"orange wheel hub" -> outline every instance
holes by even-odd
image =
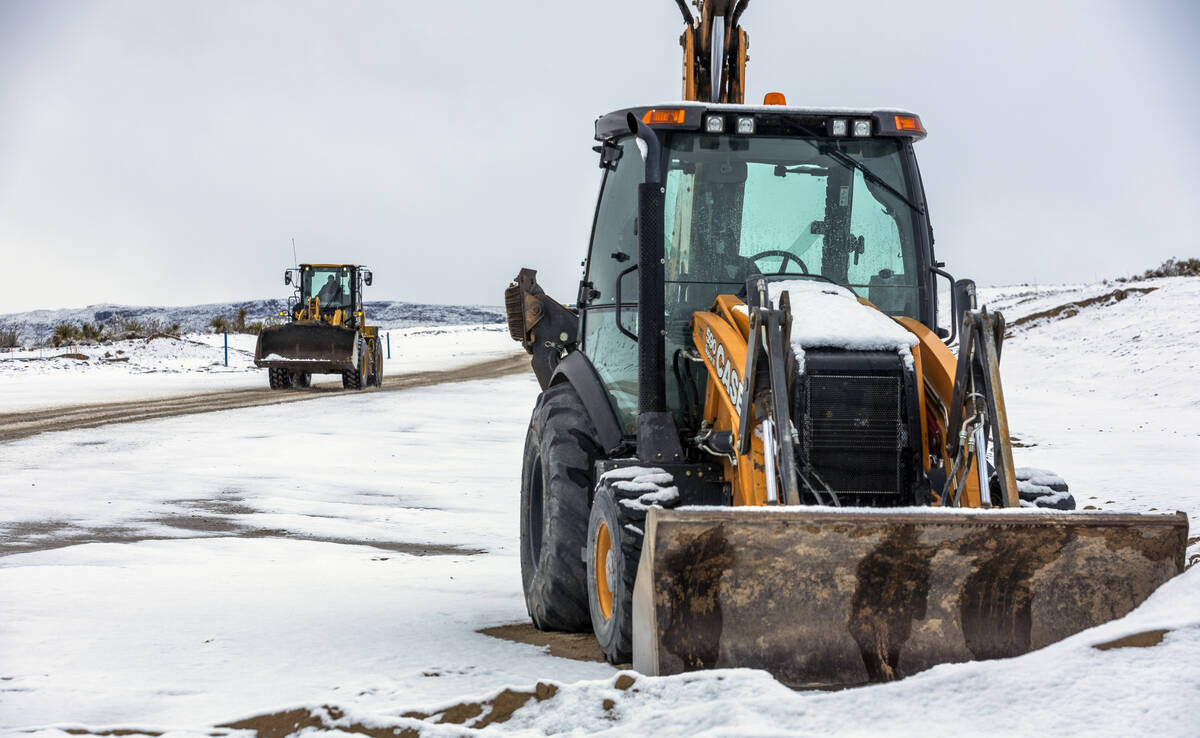
[[[610,582],[610,575],[614,573],[612,568],[613,558],[611,535],[607,524],[602,522],[599,526],[596,533],[594,563],[597,599],[602,613],[606,620],[611,618],[613,609],[613,594]]]

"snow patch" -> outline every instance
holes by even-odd
[[[649,492],[641,495],[635,499],[624,499],[620,500],[621,505],[633,510],[646,510],[655,505],[662,506],[675,501],[679,499],[679,493],[677,487],[671,487],[664,489],[656,487],[654,488],[659,491]]]
[[[832,348],[862,351],[896,351],[908,369],[913,369],[912,347],[919,343],[916,337],[882,312],[860,302],[853,292],[842,286],[816,280],[788,280],[768,282],[769,296],[777,306],[783,293],[788,291],[793,319],[791,339],[799,367],[803,372],[805,348]]]

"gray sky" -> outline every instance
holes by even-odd
[[[447,303],[501,303],[501,290],[522,265],[535,267],[550,294],[573,302],[600,180],[590,137],[595,116],[614,108],[679,98],[679,13],[672,0],[611,0],[607,2],[442,2],[323,2],[0,0],[0,249],[9,275],[0,294],[0,313],[98,303],[185,304],[280,296],[294,236],[301,260],[366,262],[378,275],[371,297]],[[776,89],[801,106],[900,106],[920,113],[930,134],[918,147],[939,253],[954,274],[987,284],[1097,279],[1141,271],[1171,256],[1200,256],[1200,135],[1190,129],[1200,121],[1200,4],[1191,1],[1043,0],[836,3],[753,0],[742,21],[751,35],[748,102]]]

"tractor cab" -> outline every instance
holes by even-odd
[[[719,294],[744,295],[749,277],[835,283],[850,290],[888,315],[909,317],[936,331],[936,292],[932,236],[912,144],[926,135],[918,116],[902,110],[856,111],[696,103],[622,109],[601,117],[595,125],[604,177],[580,296],[581,346],[610,390],[626,433],[633,431],[636,412],[637,346],[633,336],[639,297],[636,277],[638,188],[645,180],[646,163],[629,123],[630,117],[652,129],[660,141],[659,164],[663,186],[664,309],[668,404],[678,415],[692,389],[703,391],[703,382],[686,382],[677,369],[692,347],[692,315],[710,308]]]

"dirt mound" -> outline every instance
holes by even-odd
[[[421,724],[458,725],[472,729],[481,729],[491,725],[508,721],[513,714],[531,701],[542,702],[555,696],[559,690],[556,685],[538,682],[532,691],[505,689],[487,700],[460,703],[432,713],[412,711],[401,714],[399,722],[393,725],[368,725],[348,719],[341,709],[328,705],[317,708],[300,708],[261,715],[233,722],[221,724],[215,727],[254,731],[259,738],[284,738],[309,730],[335,730],[344,734],[358,734],[378,738],[420,738]]]
[[[1085,308],[1096,306],[1107,306],[1115,304],[1130,297],[1149,293],[1158,289],[1153,287],[1139,288],[1130,287],[1123,289],[1117,289],[1106,294],[1067,303],[1042,311],[1021,317],[1009,323],[1006,337],[1012,335],[1014,330],[1021,327],[1025,327],[1062,320],[1078,315]]]

